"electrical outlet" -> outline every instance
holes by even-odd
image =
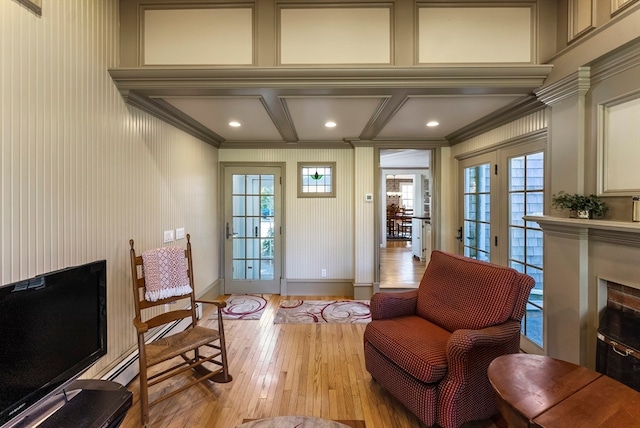
[[[176,231],[176,240],[184,239],[185,237],[185,228],[177,228]]]
[[[164,243],[174,242],[174,230],[167,230],[165,231],[164,232]]]
[[[322,278],[326,278],[327,276],[327,270],[325,269],[321,269],[321,276]]]

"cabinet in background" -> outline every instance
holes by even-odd
[[[412,219],[412,256],[422,261],[428,262],[431,252],[431,226],[430,219],[416,217]]]

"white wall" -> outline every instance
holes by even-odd
[[[128,240],[134,237],[138,251],[162,245],[162,230],[184,227],[192,236],[197,289],[201,292],[218,278],[218,231],[216,226],[217,150],[146,114],[125,105],[106,69],[118,65],[118,1],[44,1],[42,17],[38,17],[15,0],[1,0],[0,7],[0,197],[3,205],[0,214],[0,281],[5,284],[54,270],[100,259],[107,259],[108,353],[87,375],[102,371],[135,345]]]

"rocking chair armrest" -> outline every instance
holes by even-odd
[[[215,299],[204,299],[200,298],[195,300],[197,303],[212,304],[216,305],[219,309],[226,307],[227,304],[225,300]]]
[[[138,334],[145,333],[148,331],[148,326],[146,323],[142,322],[140,318],[138,317],[133,318],[133,322]]]

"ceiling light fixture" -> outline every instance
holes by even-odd
[[[331,128],[336,127],[336,123],[332,121],[329,121],[325,123],[325,127]]]
[[[426,123],[426,126],[429,127],[435,127],[439,125],[439,122],[435,121],[430,121]]]
[[[241,123],[237,121],[231,121],[230,123],[229,121],[229,126],[234,127],[240,127],[241,125]]]
[[[388,197],[398,197],[402,196],[402,192],[399,191],[399,186],[395,175],[393,175],[393,179],[391,180],[387,180],[387,186],[388,191],[386,193]],[[392,188],[396,190],[391,190]]]

